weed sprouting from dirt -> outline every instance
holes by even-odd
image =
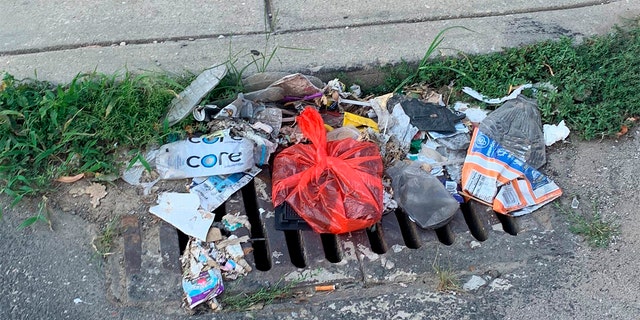
[[[592,247],[597,248],[606,248],[611,244],[615,236],[619,234],[619,226],[612,221],[603,219],[597,205],[597,201],[593,201],[591,212],[582,213],[575,209],[566,208],[556,202],[554,205],[563,215],[567,217],[569,224],[569,230],[574,234],[582,236],[585,241]]]
[[[241,311],[246,310],[256,305],[269,305],[275,301],[293,297],[294,293],[293,289],[303,280],[301,279],[282,284],[284,283],[283,278],[273,285],[268,287],[261,287],[258,291],[251,293],[241,293],[233,295],[223,295],[220,301],[226,310],[235,311]]]
[[[395,89],[394,92],[398,91],[406,85],[412,84],[418,80],[421,73],[427,70],[435,72],[446,70],[458,73],[459,76],[466,77],[469,81],[474,82],[473,78],[468,78],[465,72],[461,70],[445,65],[432,64],[429,59],[444,40],[444,34],[449,30],[458,28],[470,31],[470,29],[460,26],[451,26],[440,31],[433,40],[419,63],[417,69],[413,70]]]
[[[47,206],[48,198],[43,195],[41,200],[38,204],[38,212],[33,216],[24,220],[18,227],[18,231],[19,230],[29,227],[39,222],[46,223],[49,227],[50,230],[53,230],[51,221],[50,212]]]
[[[274,29],[275,31],[278,20],[278,12],[275,12],[271,18],[265,14],[264,21],[264,45],[260,50],[256,49],[249,50],[249,52],[241,51],[234,51],[231,40],[229,43],[228,57],[225,63],[228,71],[226,76],[220,82],[203,100],[205,102],[210,101],[225,102],[227,103],[236,98],[238,94],[244,92],[244,88],[242,79],[250,71],[261,73],[266,72],[275,61],[279,61],[279,53],[283,50],[294,50],[303,51],[311,49],[283,46],[276,44]],[[243,64],[241,61],[249,61]]]
[[[433,262],[432,267],[437,277],[438,282],[437,286],[437,290],[441,292],[458,291],[460,290],[460,283],[459,279],[457,275],[450,266],[445,267],[441,265],[438,261],[439,253],[439,246],[436,252],[435,257]]]
[[[92,240],[92,245],[95,251],[100,257],[104,258],[111,254],[111,251],[115,238],[119,236],[120,232],[119,225],[120,217],[114,217],[102,230],[101,234],[97,237]]]

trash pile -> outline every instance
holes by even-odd
[[[272,174],[272,198],[276,211],[276,222],[296,218],[301,222],[293,227],[305,227],[319,233],[339,234],[372,227],[387,213],[401,208],[421,229],[440,228],[451,220],[462,203],[472,199],[491,206],[495,212],[517,216],[529,213],[561,195],[560,187],[537,170],[546,163],[545,146],[566,138],[569,132],[563,124],[542,126],[536,101],[523,96],[522,90],[538,88],[539,84],[521,86],[502,99],[489,99],[469,87],[462,91],[485,103],[501,105],[493,112],[458,102],[451,106],[445,105],[442,95],[419,84],[400,94],[364,97],[358,85],[348,87],[337,79],[324,83],[317,78],[300,74],[278,75],[261,73],[244,80],[246,91],[229,101],[217,101],[212,104],[197,105],[226,75],[225,66],[217,66],[206,71],[172,101],[166,120],[170,124],[178,123],[189,115],[206,126],[208,133],[169,143],[149,152],[122,175],[126,182],[144,187],[146,193],[160,179],[191,179],[184,193],[166,192],[159,195],[157,205],[150,208],[150,212],[171,224],[190,237],[182,258],[183,287],[189,309],[206,302],[214,311],[221,309],[215,298],[224,291],[224,282],[247,274],[252,268],[243,257],[249,252],[241,246],[250,241],[249,236],[238,236],[237,230],[251,228],[246,216],[228,214],[215,220],[214,210],[255,177],[263,166],[270,166]],[[154,176],[141,183],[146,163],[155,168]]]

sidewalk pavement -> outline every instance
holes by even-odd
[[[0,68],[20,78],[31,77],[58,82],[68,81],[79,72],[95,71],[109,73],[127,70],[138,71],[198,72],[209,66],[225,62],[231,57],[239,58],[237,65],[241,67],[249,63],[251,49],[268,55],[278,48],[274,59],[268,65],[268,70],[321,74],[337,70],[346,71],[361,69],[374,73],[376,66],[405,61],[419,61],[436,35],[447,27],[462,26],[468,29],[457,28],[448,31],[439,51],[443,54],[493,52],[503,48],[566,36],[579,38],[609,32],[612,26],[640,15],[640,1],[626,0],[510,0],[463,1],[459,0],[434,0],[426,2],[405,0],[388,1],[328,0],[321,2],[282,0],[205,1],[131,0],[88,2],[80,0],[52,1],[36,0],[0,1]],[[249,68],[248,72],[256,72],[256,68]]]

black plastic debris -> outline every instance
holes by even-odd
[[[433,131],[445,133],[452,133],[456,132],[455,124],[461,121],[466,116],[462,113],[456,114],[446,107],[437,104],[425,102],[415,99],[409,99],[397,98],[394,96],[389,102],[392,107],[397,103],[401,105],[406,114],[410,117],[411,124],[423,131]]]

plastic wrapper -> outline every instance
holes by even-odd
[[[418,129],[426,131],[449,132],[456,132],[455,124],[465,117],[464,114],[454,114],[451,110],[446,107],[432,103],[428,103],[415,99],[411,99],[401,102],[401,104],[406,113],[411,119],[411,124],[417,127]]]
[[[207,136],[190,138],[186,140],[170,143],[162,146],[156,158],[156,167],[161,179],[176,179],[206,176],[231,174],[244,171],[254,166],[253,143],[248,139],[240,137],[233,137],[229,134],[229,130],[222,130]]]
[[[529,165],[537,169],[546,163],[545,144],[540,115],[536,101],[520,95],[515,98],[506,102],[500,107],[488,115],[481,123],[479,127],[484,134],[498,143],[507,150],[512,153],[517,157],[524,160]]]
[[[440,180],[422,169],[420,163],[414,162],[409,163],[405,162],[398,162],[392,167],[387,170],[387,174],[392,180],[392,186],[394,194],[394,198],[397,202],[399,207],[405,211],[412,221],[416,222],[421,228],[437,228],[442,226],[449,222],[459,208],[459,203],[452,196]]]
[[[560,196],[562,192],[558,186],[550,179],[522,160],[512,154],[497,142],[486,135],[480,130],[476,129],[462,170],[462,191],[468,196],[492,206],[494,211],[505,214],[509,213],[514,216],[518,216],[529,213]]]
[[[339,234],[370,227],[381,219],[383,207],[383,193],[382,178],[383,166],[377,145],[370,142],[360,142],[350,139],[326,142],[326,134],[321,116],[314,108],[306,108],[297,120],[304,135],[313,144],[298,144],[284,150],[275,158],[273,168],[273,190],[272,194],[274,205],[279,206],[286,201],[316,232]]]
[[[200,100],[218,85],[221,80],[227,73],[227,69],[225,65],[219,65],[208,69],[203,72],[186,88],[176,97],[172,100],[166,116],[166,121],[168,121],[169,125],[173,125],[186,117],[190,113]]]
[[[563,119],[558,125],[554,125],[544,124],[543,127],[543,132],[546,146],[552,146],[555,142],[559,141],[563,141],[567,138],[570,132]]]
[[[245,98],[253,101],[268,102],[274,102],[284,100],[306,100],[321,96],[322,90],[314,85],[306,76],[297,73],[295,74],[288,75],[276,81],[264,89],[258,91],[247,93],[245,94]]]
[[[345,112],[344,115],[343,126],[352,126],[357,128],[364,127],[368,127],[372,129],[377,132],[379,131],[377,123],[371,119],[347,112]]]
[[[187,301],[189,303],[189,307],[192,308],[217,296],[223,292],[222,276],[220,270],[216,269],[210,269],[207,271],[202,273],[197,277],[193,279],[183,279],[182,284],[183,289],[186,295]]]

